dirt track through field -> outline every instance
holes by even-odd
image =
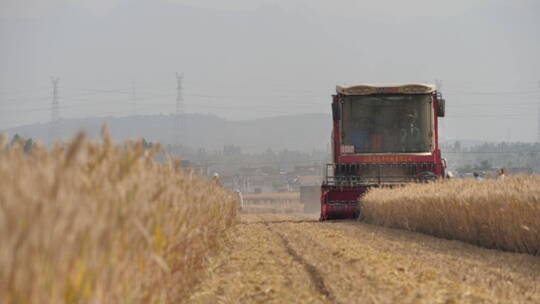
[[[455,241],[443,240],[420,234],[369,225],[354,221],[318,222],[315,217],[296,215],[240,215],[241,222],[234,228],[224,250],[218,255],[210,259],[207,276],[194,291],[188,302],[201,303],[540,303],[540,257],[489,250]]]
[[[293,260],[302,265],[308,274],[314,287],[318,292],[329,300],[335,302],[335,298],[327,288],[323,277],[316,267],[308,262],[292,248],[289,241],[286,236],[281,233],[277,232],[282,241],[283,245],[288,253],[293,259]],[[271,230],[270,225],[265,221],[265,225]],[[297,223],[301,221],[295,222]],[[283,223],[283,221],[280,222]]]

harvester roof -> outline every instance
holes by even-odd
[[[391,84],[368,84],[346,85],[336,85],[336,93],[344,95],[361,95],[384,94],[427,94],[432,93],[436,90],[435,86],[429,84],[414,83],[410,84],[403,84],[399,85]]]

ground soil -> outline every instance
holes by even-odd
[[[209,259],[207,273],[202,281],[187,300],[191,303],[540,303],[540,257],[484,249],[457,241],[440,239],[421,234],[369,225],[356,221],[340,221],[318,222],[316,216],[281,214],[241,214],[238,225],[233,230],[219,254]]]

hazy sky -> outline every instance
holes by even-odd
[[[444,127],[444,138],[531,141],[536,140],[538,109],[540,102],[540,4],[536,1],[436,1],[422,0],[400,1],[365,1],[237,0],[233,1],[203,0],[40,0],[0,0],[0,129],[50,120],[51,88],[50,75],[60,76],[60,114],[62,118],[93,116],[175,113],[175,71],[183,72],[185,105],[187,113],[211,113],[230,119],[242,119],[289,114],[329,112],[330,97],[337,83],[374,82],[432,82],[440,78],[448,106]]]
[[[479,0],[469,1],[465,0],[445,1],[423,0],[410,0],[406,1],[394,0],[367,1],[349,0],[326,1],[316,0],[206,0],[155,0],[189,5],[199,7],[224,10],[252,10],[264,5],[278,6],[284,9],[309,9],[326,14],[347,15],[353,17],[358,16],[358,11],[368,12],[375,15],[391,15],[400,19],[421,16],[449,16],[463,13],[470,9],[494,6],[512,2],[512,6],[520,6],[534,2],[534,0],[518,0],[514,1],[500,0]],[[116,7],[134,1],[120,0],[2,0],[0,4],[2,17],[34,17],[41,16],[60,6],[67,4],[81,7],[88,10],[97,15],[105,15]]]

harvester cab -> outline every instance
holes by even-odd
[[[425,182],[444,177],[446,165],[441,156],[438,143],[438,117],[445,117],[445,101],[433,85],[419,84],[389,85],[363,85],[337,86],[332,103],[333,128],[332,133],[332,163],[326,165],[325,176],[321,188],[321,220],[356,218],[361,214],[361,196],[373,187],[392,187],[414,182]]]

